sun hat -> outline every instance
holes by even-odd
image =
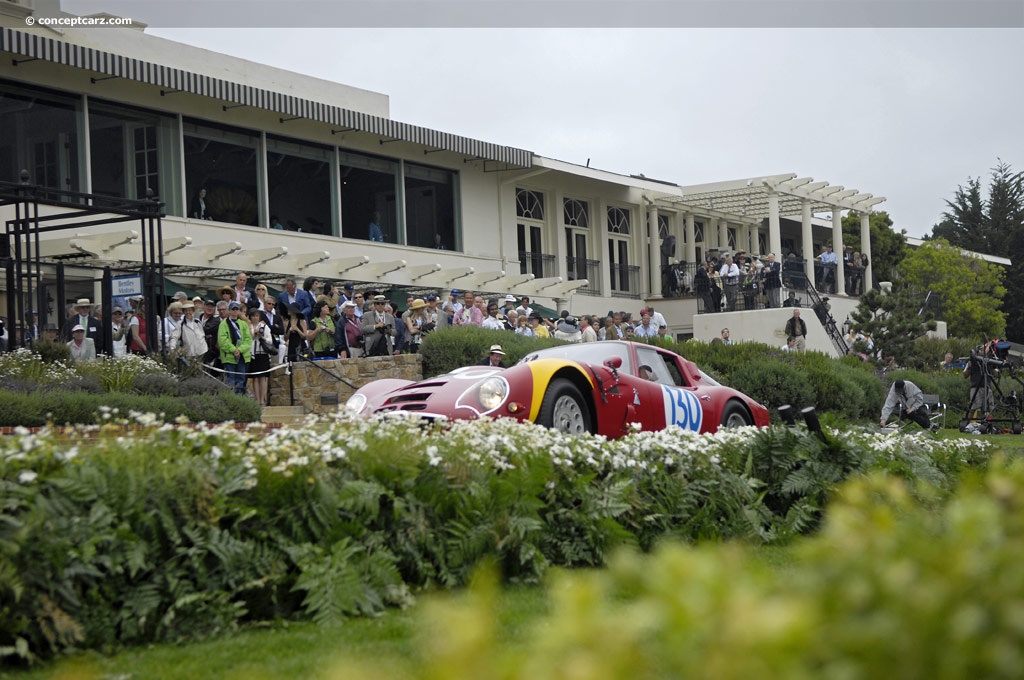
[[[498,354],[504,356],[505,354],[500,344],[495,344],[490,347],[488,354]]]
[[[78,324],[77,324],[72,328],[72,332],[85,331],[85,329],[82,325]]]
[[[426,307],[426,302],[422,299],[415,299],[410,305],[409,310],[414,311]]]
[[[74,306],[79,307],[91,307],[93,306],[91,302],[88,298],[79,298]]]

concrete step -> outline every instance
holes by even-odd
[[[303,406],[267,406],[262,409],[261,422],[269,424],[276,424],[288,426],[297,426],[304,423],[306,414]]]

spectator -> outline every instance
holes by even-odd
[[[720,338],[723,344],[728,345],[734,344],[730,338],[730,332],[728,328],[723,328],[720,332]]]
[[[251,359],[247,367],[247,373],[252,389],[252,393],[257,403],[266,406],[269,380],[269,373],[272,358],[277,356],[278,348],[270,327],[267,323],[261,310],[253,308],[248,310],[248,321],[251,329],[252,343],[250,354]]]
[[[475,295],[470,291],[465,291],[464,295],[462,308],[456,315],[456,321],[455,325],[468,325],[472,324],[472,310],[474,306]]]
[[[270,228],[276,230],[284,230],[285,228],[281,223],[277,215],[270,215]]]
[[[95,344],[92,338],[87,338],[85,328],[81,325],[76,324],[71,330],[72,340],[66,343],[70,351],[72,359],[76,361],[90,361],[96,359],[96,351]]]
[[[221,323],[228,318],[228,311],[229,303],[222,300],[217,303],[215,307],[217,313],[204,321],[204,335],[208,346],[205,362],[218,368],[222,367],[218,345],[219,337],[219,331]]]
[[[216,292],[220,300],[224,301],[230,304],[230,302],[235,301],[235,297],[234,288],[230,286],[223,286],[218,288]]]
[[[708,263],[698,264],[694,280],[695,291],[702,304],[703,312],[706,313],[717,311],[712,296],[712,284],[709,271],[709,267]]]
[[[315,358],[337,358],[337,352],[335,348],[335,334],[336,326],[330,314],[331,309],[326,300],[320,300],[313,306],[313,317],[309,324],[306,334],[306,338],[311,348]]]
[[[781,351],[786,352],[796,352],[796,338],[793,336],[789,336],[785,344],[780,347]]]
[[[482,327],[484,318],[487,316],[487,306],[482,296],[477,294],[473,299],[473,304],[470,310],[470,323],[479,327]]]
[[[481,326],[484,328],[494,330],[504,330],[505,326],[503,322],[499,317],[499,309],[497,301],[491,300],[487,306],[487,316],[483,320]]]
[[[664,317],[660,312],[656,311],[653,305],[648,305],[647,312],[651,319],[651,323],[656,329],[661,326],[667,325],[667,322]]]
[[[363,336],[366,340],[366,351],[369,356],[386,356],[394,354],[395,318],[386,308],[387,297],[378,294],[373,300],[374,311],[364,314],[361,330]]]
[[[657,337],[664,342],[671,343],[675,343],[675,339],[667,333],[667,326],[663,325],[659,327]]]
[[[440,308],[438,295],[431,293],[426,296],[427,309],[426,312],[430,329],[426,331],[428,333],[435,329],[447,327],[449,319],[446,313]]]
[[[288,316],[284,322],[285,329],[284,336],[287,349],[286,354],[288,361],[293,362],[297,361],[299,357],[305,353],[308,347],[307,338],[307,326],[304,314],[299,306],[293,303],[284,308]]]
[[[179,350],[182,356],[192,358],[205,356],[208,350],[208,346],[203,325],[194,316],[195,306],[192,301],[181,302],[182,317],[175,328],[170,340],[170,348]]]
[[[530,305],[530,300],[529,296],[522,296],[520,299],[520,303],[516,310],[519,315],[528,319],[533,310]]]
[[[781,306],[780,301],[780,292],[782,287],[781,270],[781,264],[775,260],[775,253],[769,253],[762,270],[762,279],[767,301],[768,308],[778,308]]]
[[[166,311],[166,315],[163,321],[163,325],[162,336],[157,339],[158,345],[162,346],[166,341],[168,349],[172,349],[176,346],[170,342],[175,335],[179,324],[183,316],[182,302],[171,302]]]
[[[793,291],[789,291],[787,299],[783,304],[783,307],[788,307],[793,308],[802,306],[800,300],[796,297],[796,293]]]
[[[254,291],[247,287],[248,277],[245,272],[239,272],[236,276],[236,281],[233,290],[233,299],[241,304],[246,308],[253,308],[257,306]]]
[[[442,304],[441,308],[448,318],[448,326],[459,325],[459,318],[463,310],[463,306],[460,300],[460,291],[454,288],[450,293],[447,301]]]
[[[200,189],[196,197],[193,201],[191,212],[191,217],[195,219],[206,220],[213,220],[212,216],[209,214],[206,200],[207,192],[206,188],[200,188]]]
[[[509,294],[504,297],[504,303],[503,308],[500,312],[505,316],[507,316],[509,311],[515,311],[517,307],[517,298],[513,295]]]
[[[362,328],[361,323],[355,315],[356,304],[353,300],[342,304],[342,312],[337,322],[335,344],[339,358],[358,358],[363,355],[362,338]]]
[[[835,277],[838,261],[838,257],[832,250],[831,244],[825,244],[823,248],[823,252],[815,258],[819,263],[816,269],[816,285],[817,289],[823,292],[832,292],[831,288],[835,281]]]
[[[380,224],[381,216],[379,212],[375,211],[372,214],[371,220],[368,226],[368,240],[375,242],[384,242],[384,236],[382,228]]]
[[[794,309],[792,317],[787,321],[784,331],[787,336],[791,336],[795,338],[795,345],[798,352],[805,352],[807,329],[806,324],[800,317],[800,313],[799,309]]]
[[[597,341],[597,333],[594,324],[593,318],[589,315],[585,315],[581,317],[580,325],[581,329],[581,337],[580,342],[592,342]]]
[[[653,324],[650,315],[644,313],[641,317],[641,324],[635,328],[635,336],[645,342],[649,342],[652,338],[656,337],[658,327]]]
[[[93,306],[88,298],[79,298],[74,306],[75,314],[67,318],[62,329],[62,339],[66,342],[72,340],[74,326],[81,325],[85,331],[85,337],[92,340],[95,347],[102,347],[102,328],[98,320],[92,317]]]
[[[129,326],[129,351],[134,354],[143,356],[148,353],[147,340],[147,323],[146,319],[144,299],[142,295],[138,295],[129,297],[129,303],[132,308],[128,322]]]
[[[228,304],[228,316],[220,325],[218,329],[218,343],[220,358],[228,384],[233,387],[236,394],[246,395],[246,367],[251,358],[252,340],[251,330],[247,321],[242,316],[243,305],[236,300]]]
[[[496,344],[490,346],[487,357],[480,361],[477,365],[491,367],[504,368],[503,361],[505,354],[500,344]]]
[[[283,318],[288,312],[288,306],[293,304],[297,306],[304,318],[308,321],[311,314],[314,301],[313,297],[307,292],[297,287],[296,282],[294,278],[289,277],[285,281],[285,290],[280,295],[278,300],[279,310]]]
[[[813,305],[812,309],[822,325],[827,327],[827,325],[831,317],[830,312],[831,306],[830,306],[828,297],[822,297],[818,302]]]
[[[428,323],[425,311],[426,307],[426,302],[422,299],[413,299],[413,300],[407,311],[403,316],[406,332],[406,345],[404,349],[410,353],[417,353],[423,337],[422,329],[425,324]]]
[[[944,357],[939,367],[943,369],[948,369],[953,367],[954,359],[953,353],[947,352]]]
[[[534,331],[531,327],[529,318],[525,315],[517,315],[517,324],[515,330],[515,334],[527,337],[537,337]]]
[[[216,302],[212,300],[204,300],[201,302],[202,308],[201,313],[197,315],[199,321],[205,325],[206,322],[212,318],[217,317],[216,306]],[[197,311],[199,308],[199,303],[197,303]]]
[[[123,308],[119,306],[113,306],[111,315],[112,319],[111,324],[112,352],[114,358],[119,358],[127,355],[128,337],[128,326],[125,321]]]
[[[550,334],[546,326],[542,322],[541,316],[538,311],[533,311],[528,317],[531,329],[536,337],[541,338],[550,338]]]
[[[557,322],[554,334],[554,338],[573,343],[581,342],[582,336],[578,327],[578,323],[574,316],[569,315]]]
[[[900,409],[899,419],[907,417],[913,420],[926,430],[934,431],[939,429],[939,425],[930,423],[922,392],[913,382],[902,380],[896,380],[891,387],[882,410],[880,424],[885,428],[888,418],[898,405]]]
[[[727,308],[731,312],[736,310],[736,303],[740,280],[740,271],[738,266],[734,262],[732,256],[726,256],[724,264],[720,267],[719,274],[723,282]]]

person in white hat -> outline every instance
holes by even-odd
[[[72,340],[67,343],[72,359],[76,361],[90,361],[96,359],[96,348],[93,339],[85,336],[86,331],[82,325],[77,324],[72,327]]]
[[[101,326],[98,320],[91,316],[93,305],[88,298],[79,298],[74,305],[77,313],[66,320],[62,328],[61,337],[65,342],[72,341],[74,326],[81,326],[85,333],[85,338],[90,339],[95,347],[102,347],[102,337]]]
[[[494,344],[489,349],[487,357],[480,361],[478,365],[491,367],[504,368],[503,361],[505,354],[500,344]]]

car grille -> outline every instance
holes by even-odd
[[[384,404],[375,410],[376,413],[383,413],[397,410],[412,411],[421,411],[427,409],[427,403],[434,393],[436,388],[444,386],[446,382],[428,382],[417,384],[398,390],[387,399]]]

